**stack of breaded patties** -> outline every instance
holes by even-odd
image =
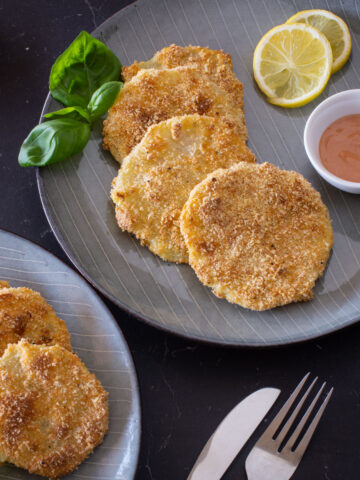
[[[0,462],[9,462],[30,472],[50,478],[58,478],[71,472],[85,459],[102,440],[108,429],[108,406],[107,393],[94,375],[90,373],[80,359],[72,351],[69,333],[64,322],[57,317],[53,309],[38,293],[27,288],[10,288],[6,281],[0,283],[0,359]]]
[[[172,45],[155,54],[153,58],[147,62],[136,63],[129,67],[124,67],[122,73],[125,83],[114,105],[109,111],[107,118],[104,122],[104,147],[110,150],[116,160],[121,162],[141,140],[150,126],[176,116],[192,114],[206,115],[215,118],[220,118],[228,125],[232,127],[240,137],[246,140],[247,136],[243,107],[243,90],[242,85],[233,73],[231,56],[221,51],[192,46],[184,47]]]
[[[233,72],[231,56],[221,51],[201,47],[172,45],[156,53],[152,59],[123,68],[124,86],[104,123],[104,145],[122,165],[117,176],[113,181],[111,195],[115,204],[116,218],[121,229],[132,233],[153,252],[168,261],[191,264],[201,282],[212,288],[216,295],[251,309],[264,310],[295,301],[310,300],[315,280],[323,273],[332,245],[332,229],[328,212],[319,195],[299,173],[283,171],[269,164],[257,165],[253,154],[246,146],[247,133],[243,108],[243,87]]]

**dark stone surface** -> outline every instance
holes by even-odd
[[[255,350],[217,348],[177,338],[151,328],[128,316],[105,299],[123,331],[133,355],[139,378],[143,411],[143,429],[141,450],[136,480],[180,480],[185,479],[200,450],[221,419],[238,401],[258,388],[272,386],[282,388],[282,400],[302,376],[309,370],[335,387],[335,393],[311,445],[294,477],[298,479],[358,480],[360,463],[358,436],[360,428],[360,384],[359,325],[325,338],[308,343],[279,349]],[[21,142],[38,120],[48,89],[47,85],[50,68],[55,59],[83,28],[89,31],[130,2],[125,0],[75,0],[71,2],[59,0],[3,0],[0,4],[0,114],[1,118],[0,151],[0,227],[19,234],[41,245],[69,263],[51,231],[41,206],[35,179],[35,169],[21,169],[16,162]],[[245,479],[244,460],[254,441],[254,436],[225,475],[225,479]]]

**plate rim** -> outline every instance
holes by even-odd
[[[70,261],[87,282],[118,307],[130,315],[146,324],[163,332],[172,334],[183,339],[194,341],[211,346],[215,346],[239,348],[260,349],[276,348],[280,347],[305,343],[337,332],[352,326],[360,321],[360,314],[355,318],[343,325],[339,325],[328,329],[322,332],[309,335],[305,338],[295,339],[286,339],[283,341],[273,341],[265,344],[258,342],[225,341],[218,339],[207,338],[193,334],[187,334],[156,322],[150,317],[139,312],[125,303],[121,301],[109,292],[88,274],[82,266],[74,257],[73,253],[61,234],[51,213],[50,205],[46,197],[43,178],[40,173],[40,167],[36,167],[36,177],[37,185],[42,206],[47,220],[56,239]],[[115,17],[124,14],[125,10],[136,8],[138,4],[145,3],[144,0],[136,0],[114,13],[105,20],[90,33],[95,36],[102,29]],[[42,108],[39,123],[42,123],[44,113],[48,105],[52,98],[49,90]]]
[[[133,379],[134,384],[135,400],[136,401],[139,418],[139,433],[138,440],[136,443],[136,457],[132,477],[128,480],[133,480],[138,470],[140,456],[142,433],[142,406],[138,376],[135,364],[129,346],[121,329],[110,310],[87,279],[80,275],[78,271],[74,269],[45,247],[44,247],[20,234],[11,231],[5,228],[0,228],[0,233],[4,232],[31,244],[57,260],[66,268],[70,270],[74,274],[84,283],[86,288],[88,288],[100,303],[102,307],[108,315],[123,343],[124,349],[131,367],[130,371],[130,375]],[[65,251],[61,245],[60,243],[61,248]],[[72,263],[72,260],[69,258]]]

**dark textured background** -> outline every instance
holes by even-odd
[[[360,426],[359,325],[333,335],[307,344],[278,349],[254,350],[217,348],[180,339],[153,329],[128,316],[105,300],[118,322],[128,342],[135,361],[140,384],[143,414],[142,444],[136,480],[178,480],[185,479],[200,450],[218,423],[231,408],[245,396],[258,388],[269,386],[280,387],[283,391],[282,400],[306,371],[311,371],[335,386],[335,393],[311,445],[294,479],[358,480],[360,468],[358,437]],[[37,189],[34,169],[21,169],[17,163],[17,154],[23,139],[37,122],[48,90],[48,78],[51,65],[56,58],[82,29],[90,31],[118,10],[131,2],[124,0],[87,0],[83,1],[39,0],[27,1],[1,0],[0,5],[0,197],[0,227],[19,234],[41,245],[69,263],[53,235],[43,212]],[[253,437],[226,474],[224,479],[245,480],[244,461],[254,441]]]

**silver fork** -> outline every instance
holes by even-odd
[[[300,410],[316,381],[317,381],[317,376],[313,381],[304,394],[291,415],[279,433],[274,437],[279,428],[308,378],[310,374],[309,372],[302,380],[290,396],[277,415],[257,442],[246,459],[245,467],[248,480],[289,480],[292,476],[297,468],[312,437],[322,415],[333,392],[333,388],[330,389],[306,431],[300,442],[295,449],[293,448],[300,435],[320,396],[324,389],[326,382],[324,382],[288,440],[279,453],[281,444],[292,426]]]

